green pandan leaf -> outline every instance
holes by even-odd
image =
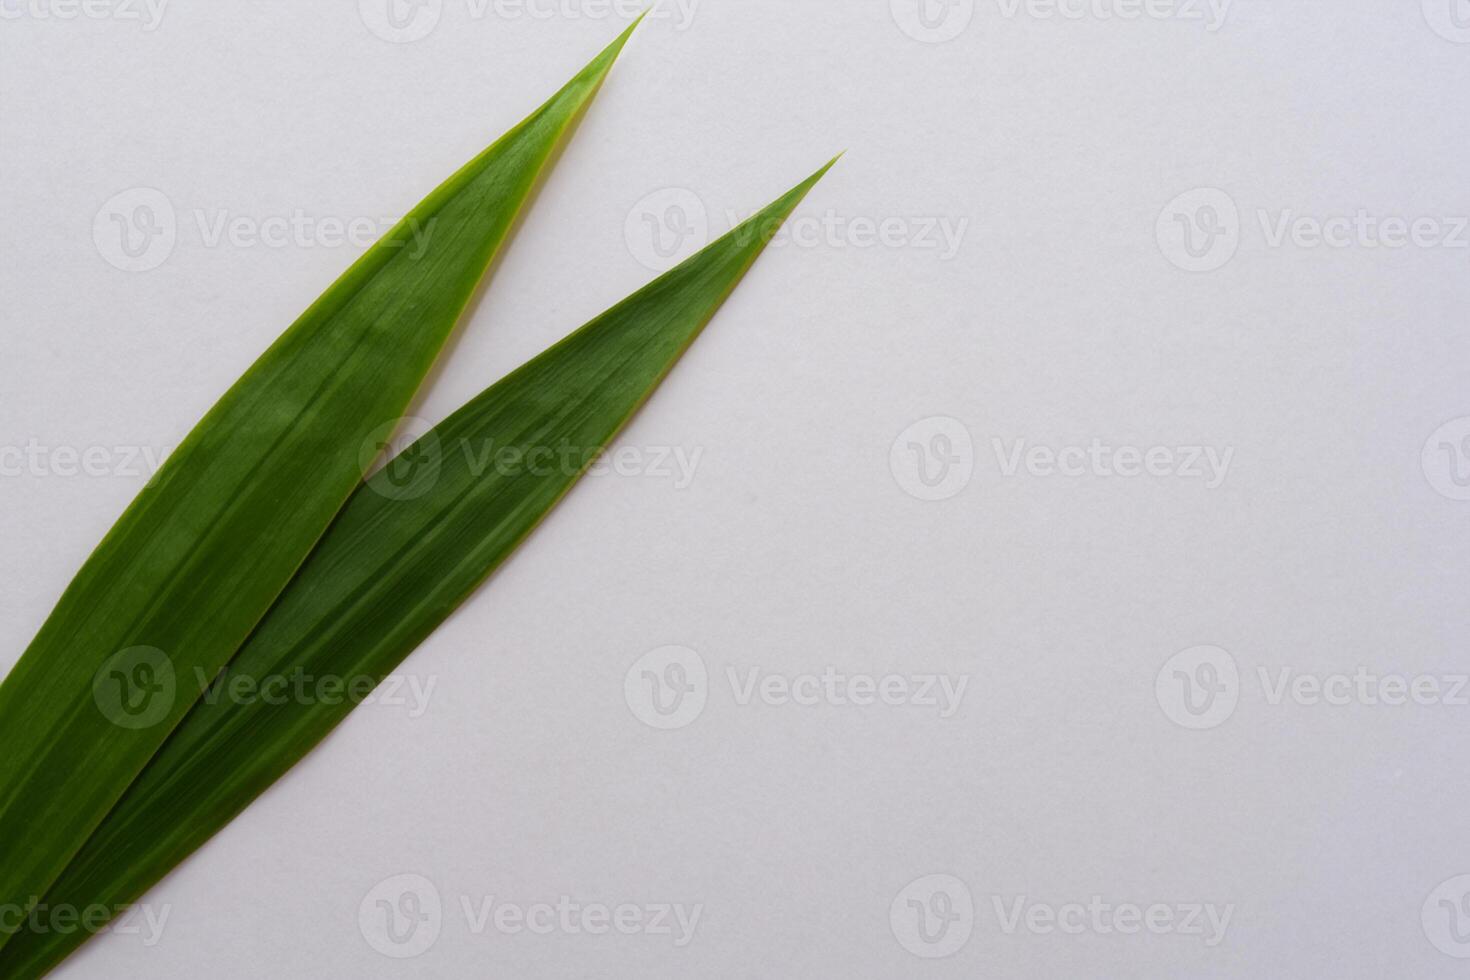
[[[363,484],[223,676],[218,691],[243,678],[256,690],[292,690],[295,678],[371,678],[368,689],[394,669],[510,555],[624,427],[716,311],[791,211],[825,172],[826,167],[751,220],[491,387]],[[202,698],[46,896],[51,908],[130,904],[229,822],[332,731],[369,691],[358,690],[343,703],[329,704],[318,698]],[[40,977],[87,937],[50,931],[23,931],[0,955],[0,979]],[[497,447],[497,464],[485,467],[483,446]]]
[[[363,476],[361,447],[384,421],[400,416],[422,382],[560,142],[591,99],[628,37],[626,33],[553,98],[429,196],[362,258],[269,349],[196,427],[88,560],[0,690],[0,908],[27,907],[46,890],[189,709],[197,692],[186,682],[200,672],[211,677],[231,659],[285,587]],[[0,929],[0,949],[10,936]]]

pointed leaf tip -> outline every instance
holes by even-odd
[[[788,196],[797,196],[797,204],[802,196],[803,197],[833,169],[847,151],[843,151],[835,156],[804,181],[795,187]]]
[[[260,685],[287,670],[290,676],[383,678],[503,561],[611,443],[738,284],[773,232],[835,160],[748,222],[502,380],[433,430],[437,446],[510,448],[526,465],[518,468],[474,467],[474,452],[436,452],[429,479],[404,496],[394,484],[360,486],[303,567],[217,682],[225,687],[242,678]],[[49,907],[125,907],[210,838],[342,721],[362,699],[201,699],[44,896]],[[0,960],[0,980],[35,980],[87,938],[88,931],[22,929]],[[411,472],[424,473],[410,449],[400,458]],[[542,466],[548,449],[562,465]]]
[[[614,59],[618,56],[641,24],[653,10],[651,6],[637,16],[625,30],[612,42],[604,53]]]
[[[328,289],[211,409],[83,566],[30,646],[0,686],[0,907],[29,910],[51,886],[199,696],[172,678],[213,677],[228,663],[296,573],[364,475],[357,446],[371,447],[407,409],[576,119],[591,101],[631,29],[547,102],[430,193]],[[129,684],[136,664],[171,678],[169,687],[144,685],[142,714],[107,704],[98,685],[112,677]],[[0,979],[18,980],[16,945],[22,941],[0,918]]]
[[[836,164],[843,154],[839,154],[803,181],[775,201],[745,224],[735,230],[732,234],[738,233],[744,230],[747,234],[753,229],[758,230],[763,238],[769,238],[801,203],[809,193]]]
[[[595,87],[600,85],[620,55],[630,38],[649,11],[645,11],[613,41],[598,54],[566,88],[570,89],[590,83]]]
[[[845,155],[847,151],[843,150],[815,172],[803,185],[808,191],[827,174]]]

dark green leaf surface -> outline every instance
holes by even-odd
[[[371,460],[378,428],[402,413],[424,378],[563,136],[589,101],[626,40],[626,33],[556,96],[439,188],[361,259],[270,348],[197,426],[94,552],[0,690],[0,908],[26,907],[47,888],[182,718],[199,690],[189,678],[215,675],[232,657],[276,599],[362,478],[364,454]]]
[[[226,684],[247,678],[253,690],[289,690],[297,677],[369,679],[368,690],[401,663],[529,534],[629,420],[720,306],[788,214],[825,172],[825,168],[747,223],[491,387],[374,476],[355,493],[310,558],[222,677]],[[334,705],[317,698],[212,698],[200,700],[45,898],[49,907],[125,904],[134,900],[231,820],[329,733],[368,691],[359,690],[354,699]],[[87,937],[79,932],[25,931],[0,956],[0,979],[40,977]],[[486,465],[486,446],[502,451]]]

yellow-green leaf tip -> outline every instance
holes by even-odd
[[[591,81],[599,85],[605,77],[638,27],[651,10],[651,8],[641,14],[610,44],[589,63],[579,76],[577,82],[585,83]]]
[[[846,154],[847,150],[843,149],[814,174],[810,181],[813,184],[822,179]]]
[[[637,29],[653,10],[651,6],[637,16],[619,37],[610,45],[609,50],[614,58],[620,52]]]
[[[810,191],[837,163],[847,151],[843,151],[790,191],[776,202],[772,204],[768,210],[769,214],[779,214],[782,219],[802,201]]]

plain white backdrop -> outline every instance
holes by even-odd
[[[415,412],[431,422],[846,148],[848,152],[623,438],[626,465],[585,481],[498,576],[404,665],[401,696],[361,708],[327,743],[145,900],[163,927],[98,938],[59,977],[1148,978],[1462,978],[1470,952],[1467,630],[1470,625],[1470,182],[1470,4],[1462,0],[666,0],[627,49]],[[222,5],[196,0],[0,0],[0,319],[0,669],[15,662],[70,578],[167,449],[384,226],[558,87],[627,22],[598,0],[323,0]]]

